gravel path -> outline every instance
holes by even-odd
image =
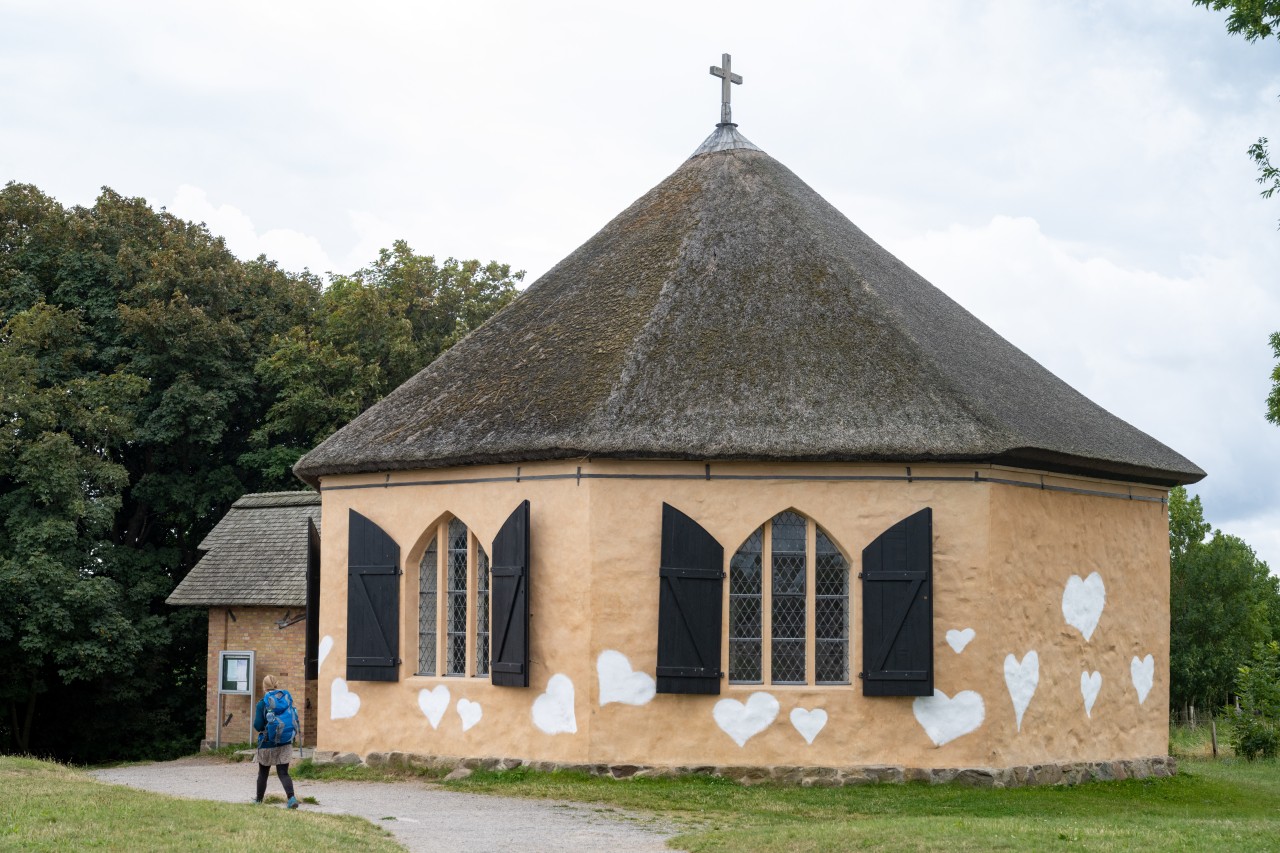
[[[319,805],[302,805],[305,810],[361,816],[387,829],[410,851],[501,851],[505,853],[568,851],[635,851],[639,853],[671,853],[664,841],[675,833],[673,827],[655,818],[605,806],[460,793],[419,781],[373,782],[294,780],[297,796],[315,796]],[[250,803],[257,771],[255,763],[231,763],[200,756],[185,759],[92,771],[98,780],[184,797]],[[267,795],[282,793],[273,769]]]

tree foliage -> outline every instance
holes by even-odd
[[[1260,758],[1275,758],[1280,752],[1280,642],[1258,643],[1249,664],[1240,666],[1237,681],[1240,698],[1240,706],[1232,727],[1230,741],[1235,753],[1251,761]]]
[[[1205,708],[1223,705],[1234,690],[1237,673],[1256,644],[1280,637],[1280,588],[1265,564],[1242,539],[1211,528],[1205,520],[1199,496],[1190,499],[1182,486],[1171,490],[1169,501],[1171,576],[1171,700],[1175,707],[1189,705]]]
[[[0,747],[84,761],[151,756],[195,746],[203,727],[206,614],[194,608],[169,608],[163,601],[199,557],[198,544],[235,499],[245,492],[302,486],[288,473],[293,461],[512,299],[521,275],[503,265],[433,260],[398,242],[366,269],[325,284],[311,274],[290,275],[265,258],[242,263],[208,230],[105,188],[92,207],[65,208],[32,186],[11,183],[0,190],[0,505]]]

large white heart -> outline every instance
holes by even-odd
[[[320,639],[318,650],[318,654],[317,669],[322,666],[325,660],[334,645],[333,636],[327,635]]]
[[[713,708],[713,717],[718,726],[741,747],[752,737],[767,728],[775,720],[780,709],[777,699],[768,693],[758,692],[751,694],[745,703],[729,698],[718,701]]]
[[[1080,685],[1087,717],[1088,715],[1091,719],[1091,710],[1097,698],[1102,682],[1102,677],[1099,671],[1095,671],[1091,673],[1086,671],[1081,673]]]
[[[790,717],[791,723],[810,745],[816,737],[825,726],[828,720],[828,715],[826,711],[820,708],[809,710],[799,707],[791,710]]]
[[[479,703],[471,701],[465,698],[462,698],[457,701],[456,710],[462,721],[462,731],[465,732],[479,722],[482,716],[482,709]]]
[[[1097,627],[1105,605],[1105,588],[1102,577],[1095,571],[1083,580],[1077,575],[1073,575],[1069,578],[1062,597],[1062,612],[1067,623],[1079,630],[1087,641],[1091,639],[1092,634]]]
[[[1004,674],[1007,687],[1015,710],[1017,727],[1019,732],[1024,713],[1035,693],[1038,685],[1039,671],[1038,653],[1033,650],[1026,653],[1020,663],[1012,653],[1007,655],[1004,662]]]
[[[946,632],[946,640],[955,653],[960,654],[965,648],[975,637],[977,632],[972,628],[968,628],[961,630],[951,629]]]
[[[1154,657],[1148,653],[1142,660],[1137,657],[1132,657],[1130,669],[1132,681],[1138,696],[1140,704],[1144,703],[1152,688],[1154,676]]]
[[[951,698],[936,688],[932,697],[917,697],[913,703],[913,712],[918,722],[933,742],[939,747],[978,728],[984,720],[985,710],[983,698],[973,690],[962,691]]]
[[[355,693],[350,691],[345,680],[341,678],[335,678],[332,683],[331,690],[331,720],[344,719],[354,717],[357,713],[361,704],[359,696]]]
[[[535,700],[532,707],[532,719],[537,728],[548,734],[573,733],[577,731],[574,703],[574,686],[570,678],[563,674],[555,674],[549,679],[546,691]]]
[[[599,682],[599,700],[601,706],[614,702],[639,706],[645,705],[654,698],[656,691],[656,682],[648,673],[633,671],[628,658],[620,652],[612,650],[605,650],[599,656],[597,662],[597,671]]]
[[[446,685],[441,684],[430,690],[423,688],[418,692],[418,704],[433,729],[437,729],[450,702],[450,691]]]

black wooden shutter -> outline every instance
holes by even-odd
[[[397,681],[400,661],[398,654],[399,630],[399,546],[380,527],[354,510],[350,510],[348,532],[347,681]]]
[[[305,648],[304,653],[305,669],[304,676],[305,680],[316,680],[318,676],[319,606],[320,552],[320,536],[312,520],[308,518],[307,525],[308,544],[307,555]]]
[[[864,549],[862,559],[863,643],[863,693],[867,696],[929,696],[933,695],[932,540],[931,508],[925,508],[894,525]]]
[[[491,649],[490,678],[493,685],[527,687],[529,683],[529,605],[530,503],[525,499],[504,523],[492,545],[490,593],[491,597]]]
[[[722,632],[723,548],[706,530],[683,513],[663,503],[656,682],[658,693],[701,694],[720,694]]]

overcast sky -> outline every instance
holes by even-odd
[[[744,135],[794,171],[874,238],[1022,349],[1100,404],[1183,453],[1210,473],[1197,487],[1213,525],[1245,538],[1275,570],[1280,567],[1280,429],[1263,420],[1272,359],[1266,337],[1280,327],[1280,198],[1262,201],[1246,148],[1261,134],[1280,142],[1280,41],[1252,44],[1226,33],[1222,17],[1180,0],[956,3],[656,2],[248,3],[0,2],[0,181],[31,182],[66,204],[91,204],[102,185],[207,225],[243,258],[264,253],[290,270],[351,272],[399,237],[422,253],[507,262],[535,279],[681,164],[719,120],[719,82],[707,74],[727,50],[746,83],[733,89],[734,117]]]

